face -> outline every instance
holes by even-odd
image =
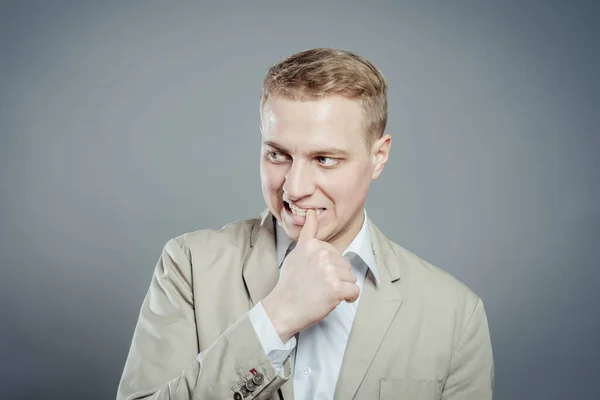
[[[312,101],[296,101],[273,96],[264,104],[261,120],[262,143],[260,168],[263,195],[269,209],[292,240],[297,241],[305,220],[306,209],[316,209],[319,225],[317,238],[330,243],[342,250],[349,244],[360,230],[363,222],[363,209],[371,181],[379,176],[388,158],[392,137],[385,135],[367,148],[363,123],[363,110],[358,102],[335,96]]]

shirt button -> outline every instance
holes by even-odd
[[[306,366],[308,367],[304,367],[303,371],[304,373],[304,375],[309,375],[311,371],[310,367]]]

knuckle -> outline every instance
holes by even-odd
[[[331,279],[330,281],[330,285],[333,292],[336,293],[340,293],[342,288],[341,282],[339,280],[335,279]]]
[[[315,254],[316,259],[323,262],[323,261],[327,261],[329,258],[329,253],[326,249],[322,249],[322,248],[318,250],[317,250]]]
[[[335,280],[335,266],[329,263],[324,263],[323,266],[323,268],[325,275],[328,279]]]

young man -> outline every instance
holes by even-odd
[[[271,68],[264,81],[260,107],[262,142],[260,169],[263,195],[268,207],[258,218],[231,223],[219,230],[199,230],[168,241],[157,265],[148,293],[144,301],[116,398],[121,399],[365,399],[491,399],[494,380],[493,356],[483,301],[458,280],[386,238],[368,218],[364,206],[370,183],[381,174],[390,152],[391,137],[384,133],[387,117],[387,85],[378,68],[354,53],[333,49],[312,49],[290,56]]]

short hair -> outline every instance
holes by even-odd
[[[331,96],[341,96],[348,99],[358,100],[363,109],[364,121],[363,125],[366,135],[368,149],[374,141],[383,135],[387,122],[387,83],[381,71],[366,59],[350,51],[331,48],[315,48],[296,53],[285,58],[278,63],[270,67],[264,79],[260,103],[261,118],[264,105],[270,96],[279,96],[292,100],[314,100]]]

